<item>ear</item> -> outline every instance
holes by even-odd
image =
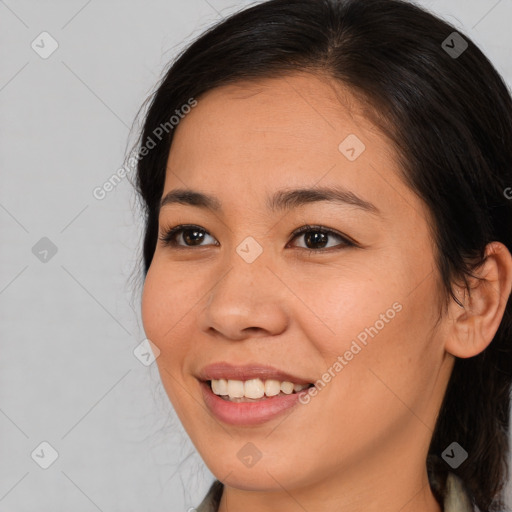
[[[469,294],[466,288],[458,285],[454,286],[454,292],[463,305],[463,309],[452,299],[449,306],[448,316],[451,321],[445,347],[446,351],[459,358],[469,358],[482,352],[492,341],[500,325],[512,288],[512,257],[505,245],[499,242],[491,242],[486,247],[484,263],[472,273],[478,278],[467,278],[470,289]]]

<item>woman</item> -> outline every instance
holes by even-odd
[[[507,467],[512,356],[512,200],[512,100],[502,78],[468,37],[415,5],[397,0],[270,0],[237,13],[209,30],[182,53],[163,78],[147,110],[138,153],[137,186],[145,211],[143,321],[147,336],[160,352],[157,362],[164,387],[188,435],[216,479],[198,511],[259,510],[449,512],[502,510]]]

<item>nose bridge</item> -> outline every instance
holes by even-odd
[[[212,328],[233,339],[244,337],[243,330],[248,329],[259,329],[267,335],[275,334],[284,329],[287,323],[287,314],[284,306],[286,289],[283,284],[274,274],[271,268],[270,250],[264,250],[263,245],[250,235],[245,238],[225,256],[222,269],[219,273],[219,279],[210,291],[205,307],[202,311],[203,316],[201,320],[203,329],[207,330]]]
[[[264,248],[262,242],[251,236],[247,236],[239,243],[231,249],[224,259],[224,268],[223,277],[213,289],[210,300],[226,292],[232,297],[238,297],[241,304],[248,300],[254,301],[271,300],[276,291],[271,282],[273,275],[270,269],[271,263],[269,256],[270,248]]]

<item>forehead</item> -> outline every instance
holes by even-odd
[[[390,141],[365,115],[365,106],[346,89],[333,80],[308,73],[301,73],[270,79],[234,83],[210,90],[198,99],[198,105],[178,124],[169,156],[164,193],[174,188],[186,186],[197,189],[207,189],[219,197],[235,188],[242,195],[249,195],[261,191],[266,194],[277,188],[297,186],[325,186],[341,184],[381,203],[391,199],[382,198],[381,187],[390,188],[390,183],[379,182],[379,175],[385,175],[388,182],[397,180],[396,172],[397,164],[394,149]],[[367,189],[373,182],[373,191]]]
[[[202,143],[216,142],[219,148],[227,145],[233,139],[236,144],[248,136],[255,143],[264,141],[267,146],[275,145],[292,147],[296,151],[308,141],[320,149],[331,148],[337,149],[340,138],[352,133],[363,136],[363,132],[372,133],[372,145],[390,150],[389,143],[381,132],[369,121],[365,104],[357,99],[347,88],[331,78],[303,72],[297,74],[265,79],[238,82],[212,89],[199,98],[198,105],[178,126],[175,137],[179,139],[186,126],[192,125],[195,134],[187,133],[185,142],[193,142],[193,135]],[[230,137],[222,137],[228,133]],[[222,145],[217,143],[222,139]]]

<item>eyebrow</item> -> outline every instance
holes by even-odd
[[[374,204],[361,198],[351,191],[339,186],[335,187],[322,187],[295,189],[287,189],[278,191],[272,196],[268,198],[266,204],[268,209],[273,212],[286,211],[311,203],[324,201],[341,204],[346,204],[354,206],[374,215],[379,215],[380,211]],[[181,204],[193,206],[218,212],[222,212],[222,205],[218,198],[214,196],[190,189],[176,189],[167,193],[162,199],[160,204],[160,208],[172,204]]]

